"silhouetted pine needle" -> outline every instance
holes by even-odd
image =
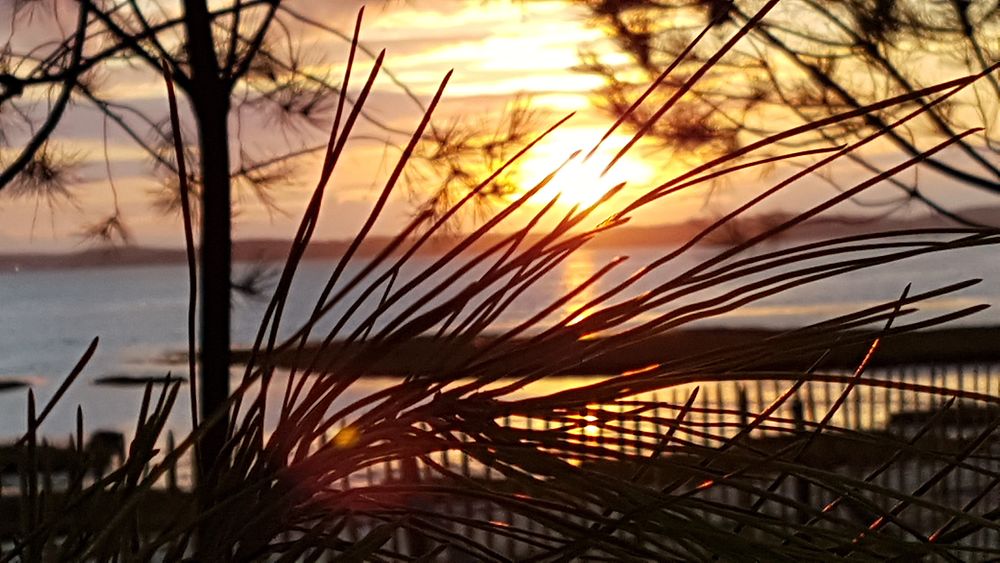
[[[110,245],[115,245],[119,244],[127,245],[131,242],[132,238],[131,232],[121,215],[117,213],[107,217],[102,220],[87,227],[80,233],[80,237],[85,240],[91,240]]]
[[[187,338],[188,373],[190,382],[189,389],[189,397],[192,425],[196,427],[199,419],[196,348],[196,326],[197,296],[198,286],[191,201],[191,194],[186,167],[186,158],[174,88],[168,63],[164,60],[161,65],[168,96],[168,104],[170,111],[170,124],[177,170],[178,189],[185,241],[185,251],[188,273]]]

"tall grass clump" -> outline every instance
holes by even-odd
[[[759,341],[676,357],[663,355],[654,363],[543,394],[531,391],[537,381],[651,342],[676,330],[799,286],[918,256],[1000,243],[997,229],[962,227],[880,232],[761,249],[761,245],[970,135],[963,132],[688,267],[679,266],[697,244],[771,198],[946,101],[995,68],[783,131],[698,165],[630,199],[619,184],[594,204],[559,213],[555,195],[525,222],[513,220],[560,170],[514,198],[409,278],[400,273],[489,184],[568,118],[558,121],[442,213],[416,215],[374,258],[350,268],[417,148],[451,77],[445,77],[387,179],[363,226],[332,270],[308,318],[293,331],[281,330],[293,280],[316,227],[325,192],[383,63],[379,53],[352,106],[345,102],[358,42],[355,34],[322,168],[236,388],[223,410],[195,422],[190,432],[166,450],[164,431],[181,383],[147,387],[128,451],[120,467],[99,479],[75,474],[65,494],[50,494],[40,484],[36,456],[43,420],[85,367],[96,340],[48,404],[38,410],[30,393],[17,529],[2,540],[2,561],[83,560],[313,561],[322,560],[669,560],[988,559],[1000,556],[995,442],[1000,419],[993,417],[972,437],[947,441],[937,429],[949,410],[973,403],[996,406],[1000,399],[974,390],[872,377],[868,367],[898,335],[970,315],[982,305],[933,316],[917,316],[922,301],[967,289],[975,279],[915,293],[902,281],[893,299]],[[584,293],[629,262],[623,257],[595,269],[586,280],[510,328],[494,324],[529,288],[591,241],[625,224],[636,211],[726,175],[780,161],[798,161],[802,168],[599,293]],[[850,396],[871,389],[905,391],[933,400],[935,413],[923,426],[899,435],[841,423]],[[850,144],[755,156],[820,129],[862,122],[868,113],[891,107],[912,108],[895,122]],[[208,428],[220,424],[227,428],[221,460],[186,491],[163,489],[180,462],[194,456]],[[435,352],[409,373],[355,399],[352,393],[381,359],[411,350],[415,341]],[[777,1],[772,0],[694,73],[607,166],[612,167]],[[706,398],[722,383],[775,388],[773,400],[757,410]],[[820,455],[834,447],[878,457],[864,474],[833,470]],[[910,488],[885,486],[880,478],[917,458],[933,466]],[[977,486],[970,499],[954,506],[929,493],[958,474]],[[828,408],[805,415],[802,397],[811,385],[823,385],[831,394]],[[850,372],[827,369],[827,357],[844,346],[862,347]],[[79,452],[85,450],[83,415],[73,436]],[[565,305],[584,295],[594,295],[568,313]],[[567,155],[567,159],[595,158],[592,153]],[[779,361],[789,369],[762,369]]]

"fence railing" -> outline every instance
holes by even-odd
[[[944,452],[979,438],[985,426],[1000,417],[1000,407],[981,398],[1000,395],[1000,365],[911,365],[869,370],[864,376],[883,384],[855,386],[842,404],[833,409],[845,386],[832,381],[807,381],[759,427],[747,433],[744,439],[759,450],[776,452],[792,438],[809,432],[833,410],[825,437],[811,447],[812,463],[855,480],[867,479],[872,485],[909,494],[918,490],[946,468],[945,476],[920,495],[935,502],[961,509],[977,504],[995,509],[998,496],[988,497],[1000,478],[1000,436],[988,436],[976,453],[976,467],[951,467],[948,455],[903,455],[873,477],[873,470],[891,454],[880,443],[866,450],[863,440],[836,442],[836,434],[860,431],[892,436],[903,443],[922,429],[950,396],[945,390],[961,390],[967,397],[958,399],[946,416],[939,415],[925,437]],[[700,448],[716,448],[743,429],[790,387],[791,382],[763,379],[701,383],[699,397],[682,422],[677,418],[694,385],[684,385],[634,396],[609,405],[591,405],[576,413],[506,417],[497,423],[513,428],[564,432],[566,441],[583,445],[599,444],[612,454],[605,459],[583,456],[573,461],[598,471],[617,471],[656,452],[667,427],[678,424],[675,443],[660,455],[684,455]],[[488,502],[417,499],[423,509],[465,515],[467,525],[452,524],[455,533],[478,539],[483,545],[513,557],[539,548],[546,542],[532,536],[534,523]],[[502,474],[470,454],[467,448],[458,447],[431,454],[434,467],[415,459],[389,461],[357,472],[337,483],[343,489],[374,487],[387,483],[426,483],[444,479],[440,467],[466,478],[491,481],[503,480]],[[808,506],[821,507],[839,498],[837,492],[795,477],[782,481],[774,492]],[[707,501],[747,507],[758,497],[724,482],[698,493]],[[166,473],[162,487],[182,493],[190,487],[191,467],[186,461]],[[915,529],[925,530],[941,523],[932,521],[938,514],[914,505],[898,518]],[[358,540],[380,522],[359,517],[341,530],[345,540]],[[791,521],[803,516],[785,503],[769,503],[759,509],[764,514]],[[970,546],[997,548],[1000,538],[997,533],[982,533],[969,537]],[[870,519],[872,511],[853,505],[842,508],[847,518]],[[43,490],[57,491],[66,482],[57,475],[47,475],[42,481]],[[507,522],[522,533],[504,535],[502,528],[477,526],[483,522]],[[3,496],[16,495],[20,485],[5,474]],[[414,539],[400,530],[391,547],[402,549]],[[164,445],[165,454],[174,449],[172,434]],[[567,521],[584,520],[566,513]],[[459,440],[470,441],[470,437],[458,434]]]

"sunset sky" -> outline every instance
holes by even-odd
[[[506,1],[414,0],[367,8],[362,40],[373,50],[387,48],[386,67],[426,102],[448,69],[456,71],[433,123],[446,124],[456,119],[489,124],[517,94],[530,95],[542,128],[573,110],[578,114],[532,152],[522,163],[522,176],[526,184],[545,175],[575,150],[588,150],[611,121],[590,105],[589,93],[601,84],[599,78],[572,70],[584,45],[608,54],[604,62],[618,65],[621,56],[609,53],[601,30],[588,25],[583,12],[556,1],[510,2]],[[55,135],[63,147],[83,160],[75,186],[76,204],[59,204],[53,214],[43,202],[0,198],[0,252],[34,252],[85,248],[78,234],[86,222],[108,214],[112,206],[104,160],[104,124],[95,111],[82,103],[73,107]],[[138,244],[175,247],[182,244],[179,218],[163,214],[150,206],[150,193],[157,188],[145,153],[109,123],[107,155],[124,217]],[[358,139],[349,151],[331,185],[317,239],[349,237],[362,222],[395,153],[376,139]],[[627,181],[632,194],[655,181],[669,179],[686,165],[657,157],[655,146],[639,146],[603,181],[593,181],[603,164],[600,157],[586,166],[569,168],[542,196],[563,192],[566,203],[590,203],[614,182]],[[318,160],[304,157],[297,162],[295,173],[272,192],[279,209],[271,213],[248,198],[235,222],[235,238],[289,238],[318,172]],[[765,182],[757,174],[738,177],[708,200],[706,190],[693,190],[637,215],[636,223],[665,223],[682,221],[700,213],[712,213],[749,196]],[[164,85],[156,74],[122,67],[99,78],[102,93],[165,117]],[[395,128],[410,131],[419,120],[420,109],[383,75],[368,107],[372,115]],[[290,138],[289,143],[318,142],[326,133],[319,127],[284,133],[276,126],[250,116],[241,137],[248,150],[271,147]],[[308,29],[301,39],[309,61],[339,77],[346,49],[345,42],[317,29]],[[302,11],[340,30],[349,30],[360,1],[300,2]],[[375,230],[383,235],[395,231],[402,218],[414,212],[413,196],[400,189]],[[770,208],[791,208],[834,191],[819,179],[803,182],[799,188],[770,204]],[[988,202],[969,189],[960,189],[923,171],[922,183],[932,182],[939,193],[947,193],[952,208]],[[627,132],[620,133],[606,145],[611,152],[627,140]],[[386,134],[368,123],[358,133],[380,138]],[[355,85],[361,82],[371,60],[365,57],[356,72]],[[892,162],[897,156],[890,150],[874,160]],[[866,211],[849,205],[840,209],[846,213]]]

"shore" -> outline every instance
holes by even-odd
[[[171,264],[186,264],[186,252],[184,248],[129,245],[123,247],[99,246],[48,253],[0,252],[0,273],[9,272],[128,267]],[[862,216],[832,215],[813,218],[779,237],[781,242],[800,241],[896,230],[950,228],[955,226],[948,219],[936,214],[912,216],[871,221]],[[607,231],[589,243],[588,248],[617,248],[624,249],[678,245],[689,241],[711,223],[712,219],[701,217],[681,222],[656,225],[632,226]],[[242,239],[234,241],[233,258],[235,262],[282,264],[286,261],[292,241],[279,239]],[[703,244],[729,246],[765,230],[790,217],[782,214],[765,215],[744,218],[731,224],[734,228],[710,235]],[[339,259],[353,243],[350,239],[312,241],[302,259],[329,261]],[[371,235],[357,248],[356,257],[363,258],[375,256],[391,242],[392,236]],[[1000,211],[1000,207],[981,207],[958,210],[963,217],[981,224],[993,224]],[[419,250],[420,255],[441,255],[452,247],[456,239],[441,235],[432,239]],[[473,245],[470,251],[481,250],[497,243],[504,235],[491,233]],[[535,234],[527,237],[526,245],[536,242],[541,235]]]
[[[566,368],[552,375],[569,376],[608,375],[643,369],[648,366],[668,362],[684,365],[734,351],[748,351],[743,369],[766,370],[797,370],[807,368],[829,344],[830,350],[820,367],[824,369],[854,369],[864,357],[877,333],[870,331],[840,332],[835,346],[826,342],[823,335],[795,338],[795,346],[789,346],[781,331],[762,329],[703,328],[676,331],[619,347],[601,355],[589,357],[588,350],[602,343],[601,339],[561,341],[542,346],[521,348],[525,341],[504,344],[504,348],[518,346],[519,356],[504,362],[493,362],[494,369],[507,369],[510,376],[518,376],[555,348],[565,359]],[[868,365],[876,367],[916,364],[971,364],[1000,362],[1000,326],[992,327],[962,327],[894,334],[885,338]],[[365,375],[378,376],[432,375],[458,368],[492,344],[489,336],[469,341],[443,343],[427,336],[395,344],[385,353],[373,358]],[[336,342],[321,351],[317,343],[308,343],[300,356],[293,350],[275,353],[273,360],[278,367],[308,366],[315,360],[317,365],[326,365],[359,351],[358,345]],[[781,347],[780,352],[758,356],[752,351],[771,342],[768,348]],[[249,350],[236,350],[233,363],[244,364],[250,357]]]

